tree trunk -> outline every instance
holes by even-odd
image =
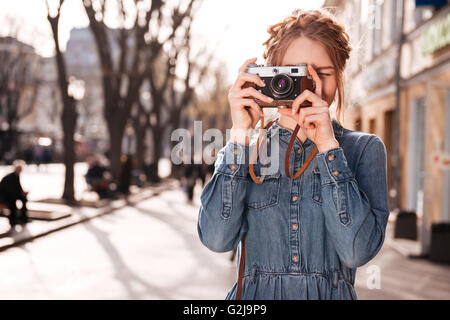
[[[110,152],[109,156],[111,173],[114,179],[117,183],[119,177],[121,164],[120,162],[120,158],[122,154],[122,142],[124,131],[125,125],[119,124],[121,125],[114,125],[108,122],[108,128],[110,140]]]
[[[139,128],[141,129],[137,131],[135,127],[136,141],[136,168],[140,170],[144,168],[145,159],[146,147],[146,128]]]
[[[171,116],[171,122],[172,130],[174,130],[180,127],[181,115],[180,117],[181,110],[180,113],[173,113]],[[180,165],[175,165],[171,160],[170,164],[171,168],[171,172],[170,176],[173,178],[177,179],[181,178],[181,172],[178,172]],[[171,141],[171,149],[173,149],[178,142],[176,141]]]
[[[161,159],[162,151],[162,136],[163,128],[159,128],[159,126],[154,126],[156,127],[152,127],[153,148],[153,159],[154,165],[155,175],[159,180],[159,160]]]
[[[55,46],[56,56],[55,55],[58,75],[58,82],[63,104],[62,123],[64,135],[64,148],[65,179],[63,195],[62,198],[70,202],[75,201],[74,190],[74,161],[75,163],[74,136],[75,127],[77,116],[77,112],[75,108],[75,99],[68,94],[68,86],[69,86],[65,61],[62,53],[60,49],[59,40],[58,36],[59,32],[58,28],[59,24],[60,12],[63,0],[60,0],[56,17],[50,17],[50,8],[48,8],[48,14],[47,18],[51,26],[53,38]]]
[[[74,178],[75,151],[74,134],[76,125],[77,115],[75,111],[74,113],[74,108],[65,108],[63,112],[62,118],[62,122],[64,130],[64,139],[63,137],[64,153],[65,177],[64,190],[62,198],[70,202],[75,201]]]

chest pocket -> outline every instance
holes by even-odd
[[[313,170],[312,179],[312,200],[319,204],[322,204],[321,186],[320,173],[320,172],[318,168],[316,168]]]
[[[262,209],[279,204],[280,192],[281,173],[278,172],[273,174],[264,176],[264,181],[260,184],[254,183],[252,179],[248,176],[247,185],[248,186],[247,193],[247,208],[252,209]]]

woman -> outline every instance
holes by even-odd
[[[348,36],[343,27],[325,10],[295,10],[292,15],[267,30],[270,34],[264,55],[267,65],[293,65],[303,63],[308,64],[308,72],[316,83],[315,91],[305,91],[294,100],[292,109],[278,109],[280,116],[268,129],[268,137],[278,136],[280,164],[278,171],[265,177],[260,185],[250,179],[248,162],[242,164],[241,159],[249,159],[248,139],[241,132],[254,128],[263,111],[253,100],[271,101],[253,88],[242,88],[248,82],[262,86],[262,81],[258,76],[245,73],[246,67],[257,60],[252,59],[245,62],[228,96],[233,124],[230,141],[218,153],[213,176],[202,192],[198,223],[198,234],[203,244],[213,251],[224,252],[238,248],[238,256],[244,251],[245,264],[240,295],[242,299],[356,299],[354,285],[356,268],[365,264],[375,256],[382,246],[389,212],[388,208],[386,174],[386,151],[383,143],[377,136],[344,129],[336,119],[330,119],[329,108],[337,94],[337,114],[339,118],[343,108],[343,72],[351,49]],[[293,179],[286,176],[284,159],[293,128],[300,125],[289,163],[292,171],[297,171],[317,146],[318,151],[301,176]],[[239,284],[235,283],[228,293],[225,299],[236,299]],[[312,107],[298,108],[305,101],[311,101]],[[254,170],[261,174],[261,166],[255,165]]]

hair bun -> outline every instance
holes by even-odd
[[[273,64],[280,58],[280,54],[278,54],[288,47],[282,44],[291,35],[298,36],[302,35],[325,44],[326,43],[335,50],[329,50],[330,55],[334,52],[340,56],[336,59],[340,61],[338,68],[342,71],[345,67],[345,62],[349,58],[352,48],[350,44],[350,38],[343,25],[337,21],[333,15],[329,11],[322,9],[309,10],[299,9],[295,9],[290,16],[286,17],[280,22],[268,27],[269,38],[262,44],[266,46],[263,56],[269,64]]]

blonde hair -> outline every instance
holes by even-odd
[[[349,37],[343,25],[337,21],[335,17],[328,11],[324,9],[307,10],[299,9],[295,9],[291,15],[285,18],[280,22],[269,27],[267,31],[270,35],[268,39],[263,43],[266,47],[263,57],[267,65],[280,65],[287,49],[292,41],[301,36],[320,42],[324,47],[328,53],[333,65],[335,73],[338,93],[338,97],[336,109],[336,116],[339,123],[344,107],[344,96],[343,75],[346,63],[349,58],[352,49]]]

